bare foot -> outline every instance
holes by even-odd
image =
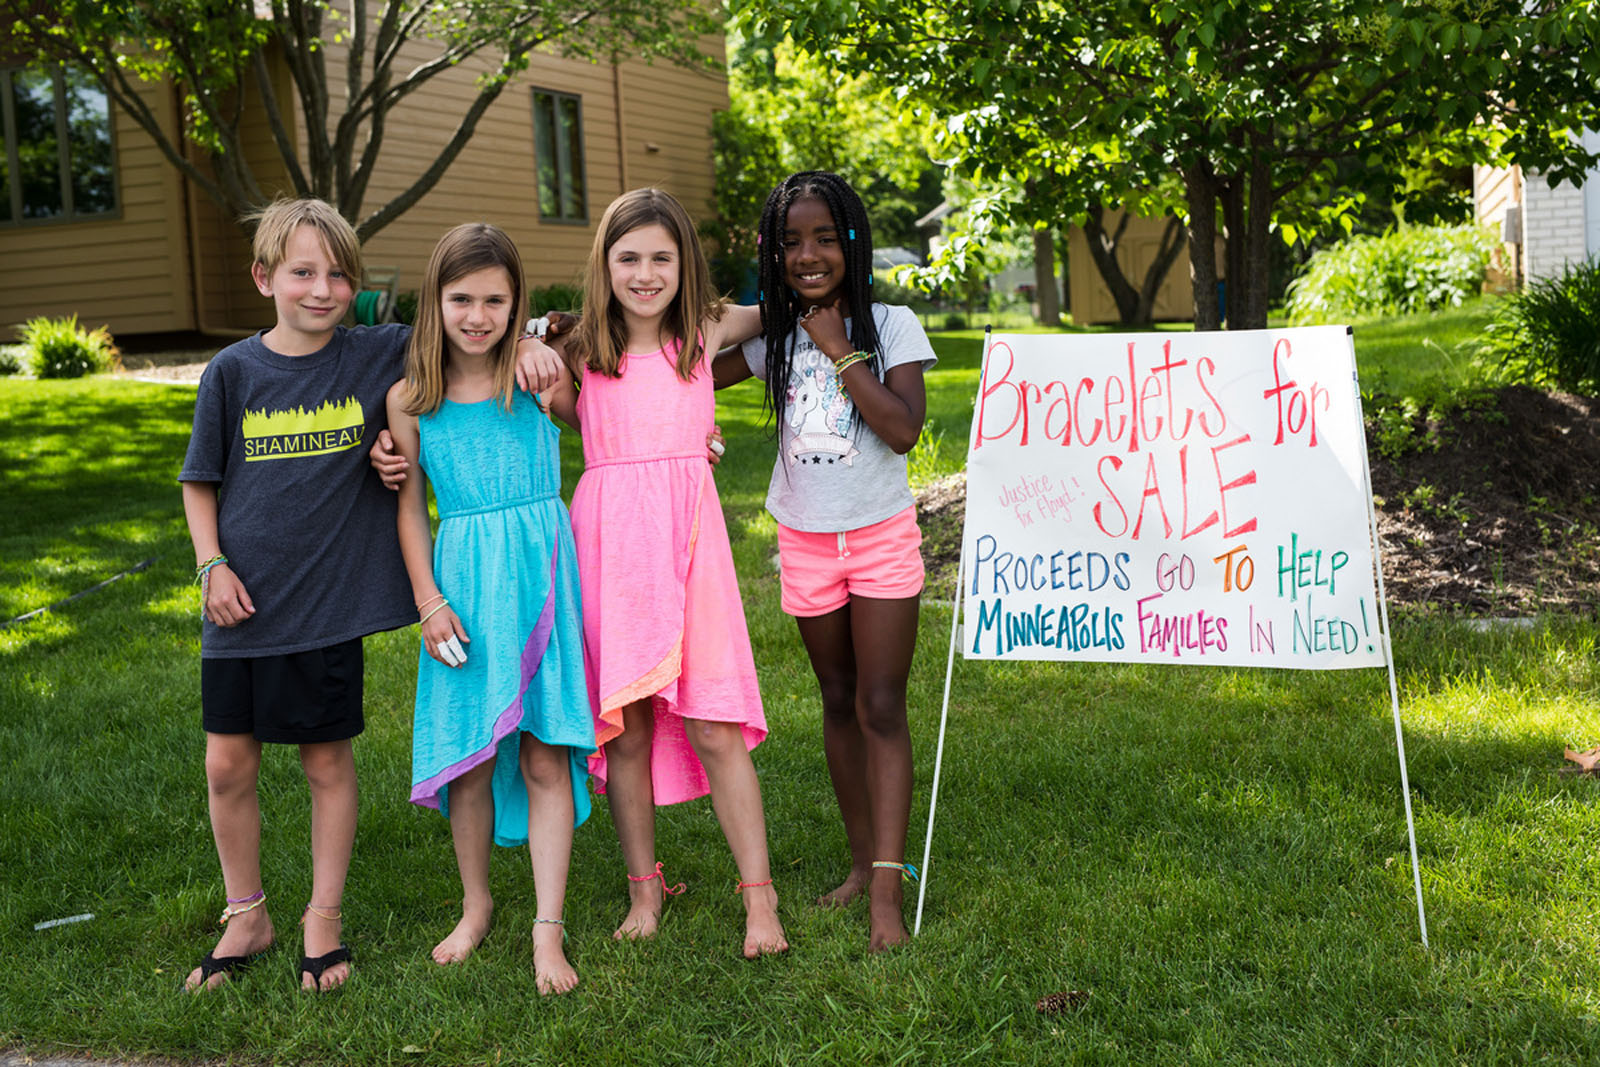
[[[742,892],[747,914],[743,954],[747,959],[755,959],[765,955],[785,952],[790,948],[777,913],[777,895],[771,884],[746,888]]]
[[[313,959],[334,951],[341,946],[342,921],[337,910],[308,908],[302,918],[305,957]],[[301,971],[302,990],[328,992],[343,985],[352,973],[348,960],[329,965],[322,974],[319,983],[309,972]]]
[[[534,962],[536,987],[540,995],[559,995],[567,993],[576,987],[579,981],[578,975],[565,957],[563,944],[564,926],[554,923],[536,923],[533,929]]]
[[[663,889],[660,877],[629,883],[630,908],[622,923],[613,934],[615,940],[649,939],[655,935],[659,926],[663,903]]]
[[[903,896],[901,871],[894,869],[878,869],[873,872],[870,896],[870,915],[869,951],[875,953],[909,942],[910,938],[903,924],[902,911]]]
[[[434,962],[442,966],[460,963],[466,960],[475,950],[487,934],[492,924],[493,905],[491,900],[487,905],[468,906],[464,901],[462,917],[451,933],[433,948],[431,955]]]
[[[1600,745],[1580,752],[1569,749],[1564,750],[1564,758],[1576,764],[1576,768],[1562,768],[1571,773],[1594,774],[1600,762]]]
[[[817,898],[816,903],[819,907],[840,908],[845,906],[866,890],[870,875],[870,868],[853,866],[844,882],[832,891]]]
[[[247,912],[238,913],[229,920],[211,954],[215,958],[250,957],[265,951],[274,943],[274,932],[266,907],[262,905]],[[214,989],[230,979],[226,971],[214,973],[202,984],[200,967],[195,967],[186,978],[184,988],[191,992],[203,989]]]

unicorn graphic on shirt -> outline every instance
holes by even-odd
[[[848,467],[859,452],[849,437],[851,405],[831,367],[826,365],[825,357],[820,357],[793,371],[786,395],[787,425],[795,432],[786,450],[791,466],[806,463],[817,465],[841,463]]]

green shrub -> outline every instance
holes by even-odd
[[[414,289],[397,293],[394,299],[394,316],[397,321],[409,325],[414,325],[418,303],[418,294]]]
[[[530,314],[537,316],[543,315],[551,311],[568,311],[576,313],[582,310],[582,291],[580,286],[558,283],[541,287],[529,287],[529,300]]]
[[[1458,306],[1481,291],[1490,254],[1500,241],[1490,230],[1471,224],[1451,226],[1403,226],[1379,236],[1357,236],[1314,254],[1298,277],[1290,283],[1286,309],[1292,323],[1330,323],[1371,316],[1407,314]]]
[[[64,319],[35,318],[24,324],[22,330],[22,345],[26,351],[31,370],[38,378],[76,378],[113,369],[118,365],[118,353],[108,329],[104,325],[91,331],[80,327],[75,314]]]
[[[18,374],[21,370],[26,353],[26,349],[20,345],[0,345],[0,376],[9,376]]]
[[[891,305],[926,307],[930,305],[930,297],[921,290],[902,283],[898,281],[893,270],[874,270],[871,291],[874,300]]]
[[[1561,275],[1538,279],[1502,301],[1484,335],[1488,355],[1498,356],[1503,369],[1513,381],[1538,386],[1550,386],[1588,395],[1600,394],[1600,257],[1581,264],[1568,264]]]

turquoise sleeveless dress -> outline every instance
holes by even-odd
[[[528,798],[519,767],[520,734],[525,730],[547,744],[568,747],[576,825],[590,814],[586,760],[596,747],[585,677],[576,554],[568,512],[560,497],[559,430],[520,389],[508,414],[498,397],[472,404],[443,403],[436,413],[419,417],[421,467],[433,486],[440,522],[434,545],[434,575],[469,637],[466,665],[450,669],[420,650],[413,737],[412,802],[448,813],[449,782],[467,770],[493,759],[494,841],[507,847],[528,842]]]

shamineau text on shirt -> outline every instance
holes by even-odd
[[[228,346],[209,362],[199,385],[191,440],[179,480],[218,483],[220,548],[255,605],[254,615],[232,628],[203,623],[202,657],[237,658],[287,654],[330,645],[417,621],[409,583],[398,548],[395,495],[383,488],[367,457],[376,433],[386,425],[386,392],[402,375],[408,326],[339,328],[326,347],[309,355],[290,357],[271,351],[257,335]]]

